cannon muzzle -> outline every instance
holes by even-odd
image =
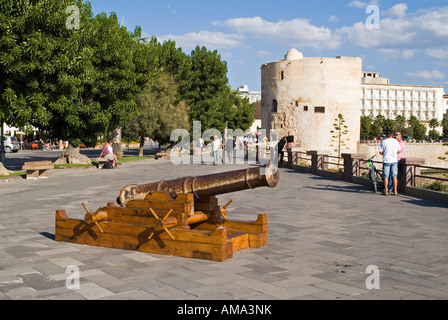
[[[279,181],[279,171],[275,166],[270,163],[265,166],[249,168],[242,170],[221,173],[202,176],[188,177],[167,181],[162,181],[141,185],[128,185],[122,189],[117,201],[122,207],[126,207],[127,203],[132,200],[144,200],[146,196],[152,192],[193,193],[196,199],[202,199],[213,196],[262,187],[266,187],[275,188]]]

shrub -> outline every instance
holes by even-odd
[[[428,184],[424,185],[423,188],[426,189],[434,191],[443,192],[448,192],[448,185],[445,185],[443,182],[439,181],[435,181],[435,182]]]

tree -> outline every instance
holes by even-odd
[[[417,124],[421,124],[420,123],[417,117],[415,116],[410,116],[409,120],[408,121],[408,126],[411,127],[415,127],[419,125]]]
[[[395,120],[396,122],[396,130],[402,132],[406,127],[406,118],[403,116],[402,115],[398,115]]]
[[[227,74],[228,70],[225,62],[221,61],[221,57],[216,50],[212,52],[205,47],[201,47],[197,46],[191,53],[191,69],[188,75],[190,81],[187,86],[181,88],[181,96],[190,107],[190,121],[201,121],[203,130],[213,128],[223,132],[227,123],[232,120],[232,116],[233,101],[230,88],[228,84]]]
[[[381,124],[376,121],[375,120],[372,124],[371,129],[371,134],[370,132],[371,137],[378,137],[382,135],[383,135],[383,126],[382,128]]]
[[[388,131],[389,130],[391,130],[395,132],[397,129],[398,128],[396,120],[388,118],[387,117],[384,121],[383,127],[383,131],[384,133]]]
[[[428,132],[430,138],[436,140],[440,138],[440,133],[435,129],[441,125],[441,122],[437,119],[431,119],[429,123],[430,130],[429,133]]]
[[[375,133],[376,135],[374,136],[379,136],[384,134],[386,131],[387,130],[386,125],[386,118],[382,115],[380,114],[376,116],[376,117],[374,120],[373,125],[376,132]]]
[[[143,93],[137,96],[135,100],[141,111],[139,115],[132,119],[123,129],[123,133],[126,138],[140,141],[139,157],[143,157],[143,148],[145,141],[145,137],[150,137],[155,139],[162,144],[170,141],[171,132],[177,129],[189,129],[188,107],[186,103],[177,99],[178,89],[177,85],[173,77],[167,73],[163,73],[158,81],[154,84],[148,84]]]
[[[448,137],[448,118],[444,118],[441,123],[441,125],[443,128],[443,135],[444,137]]]
[[[133,34],[119,26],[117,18],[113,12],[109,17],[103,13],[93,17],[90,4],[77,0],[76,5],[79,10],[79,28],[71,29],[66,26],[68,15],[65,10],[73,2],[68,0],[45,0],[0,2],[0,119],[8,123],[20,127],[29,124],[48,132],[51,138],[68,139],[72,145],[78,145],[81,140],[88,145],[95,145],[97,136],[113,130],[128,121],[138,110],[133,97],[140,92],[151,75],[151,58],[145,53],[146,47],[135,38],[139,35],[139,28]]]
[[[227,123],[227,127],[230,129],[236,130],[240,129],[244,132],[248,130],[252,125],[254,121],[255,109],[255,104],[250,104],[249,99],[244,99],[239,96],[237,91],[232,91],[230,94],[231,98],[233,101],[233,105],[230,112],[230,119]]]
[[[365,139],[366,140],[372,138],[372,133],[371,135],[372,130],[372,126],[373,122],[372,118],[369,116],[362,116],[361,119],[361,139]]]
[[[431,119],[429,123],[429,127],[433,130],[435,130],[438,126],[439,128],[440,124],[439,120],[434,118],[435,119]]]
[[[69,37],[69,32],[65,24],[67,17],[66,8],[71,2],[67,0],[57,1],[45,1],[41,0],[31,1],[20,0],[16,1],[0,1],[0,125],[3,129],[3,123],[19,127],[36,123],[48,123],[52,113],[47,109],[50,104],[64,103],[72,92],[68,91],[63,96],[57,88],[58,81],[62,82],[68,78],[62,75],[69,61],[65,52],[67,47],[63,41]]]
[[[428,134],[429,137],[434,140],[438,140],[439,139],[441,135],[440,134],[437,130],[432,129],[432,130],[429,131]]]
[[[426,136],[427,131],[427,127],[424,124],[418,123],[419,124],[415,124],[413,128],[414,138],[414,139],[419,140],[424,140]]]
[[[337,152],[338,156],[338,166],[340,166],[341,157],[341,153],[342,147],[346,147],[346,142],[351,139],[344,140],[344,136],[349,135],[348,126],[345,125],[345,121],[344,118],[342,114],[338,114],[338,118],[335,119],[335,123],[333,124],[334,130],[333,130],[329,132],[333,135],[332,138],[332,142],[331,147],[337,148],[333,151]]]

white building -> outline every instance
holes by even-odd
[[[444,114],[445,112],[444,117],[447,117],[448,119],[448,95],[444,95],[443,98],[443,104]]]
[[[259,101],[261,101],[261,91],[250,91],[247,85],[243,85],[238,89],[239,93],[239,95],[243,98],[248,98],[250,103],[255,103]]]
[[[14,136],[19,137],[22,135],[24,135],[24,133],[20,128],[12,127],[9,126],[5,124],[3,124],[3,131],[5,136]],[[33,127],[33,134],[34,138],[38,134],[39,130]]]
[[[363,72],[362,77],[362,90],[361,113],[364,116],[370,116],[375,117],[379,115],[383,115],[387,118],[394,119],[400,115],[407,119],[411,116],[417,117],[419,121],[424,124],[428,124],[430,120],[435,119],[441,120],[448,106],[444,104],[444,87],[439,87],[390,84],[389,79],[381,78],[379,73],[371,73]]]

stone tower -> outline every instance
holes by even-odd
[[[292,48],[285,56],[284,60],[265,64],[261,67],[262,83],[262,128],[266,130],[269,138],[271,129],[277,129],[280,137],[286,136],[289,132],[295,136],[296,147],[306,151],[314,150],[334,153],[334,147],[331,147],[333,125],[339,114],[343,114],[350,135],[344,137],[347,145],[341,152],[357,152],[357,146],[360,139],[361,95],[361,86],[362,62],[360,58],[347,57],[325,58],[304,58],[302,53]]]

